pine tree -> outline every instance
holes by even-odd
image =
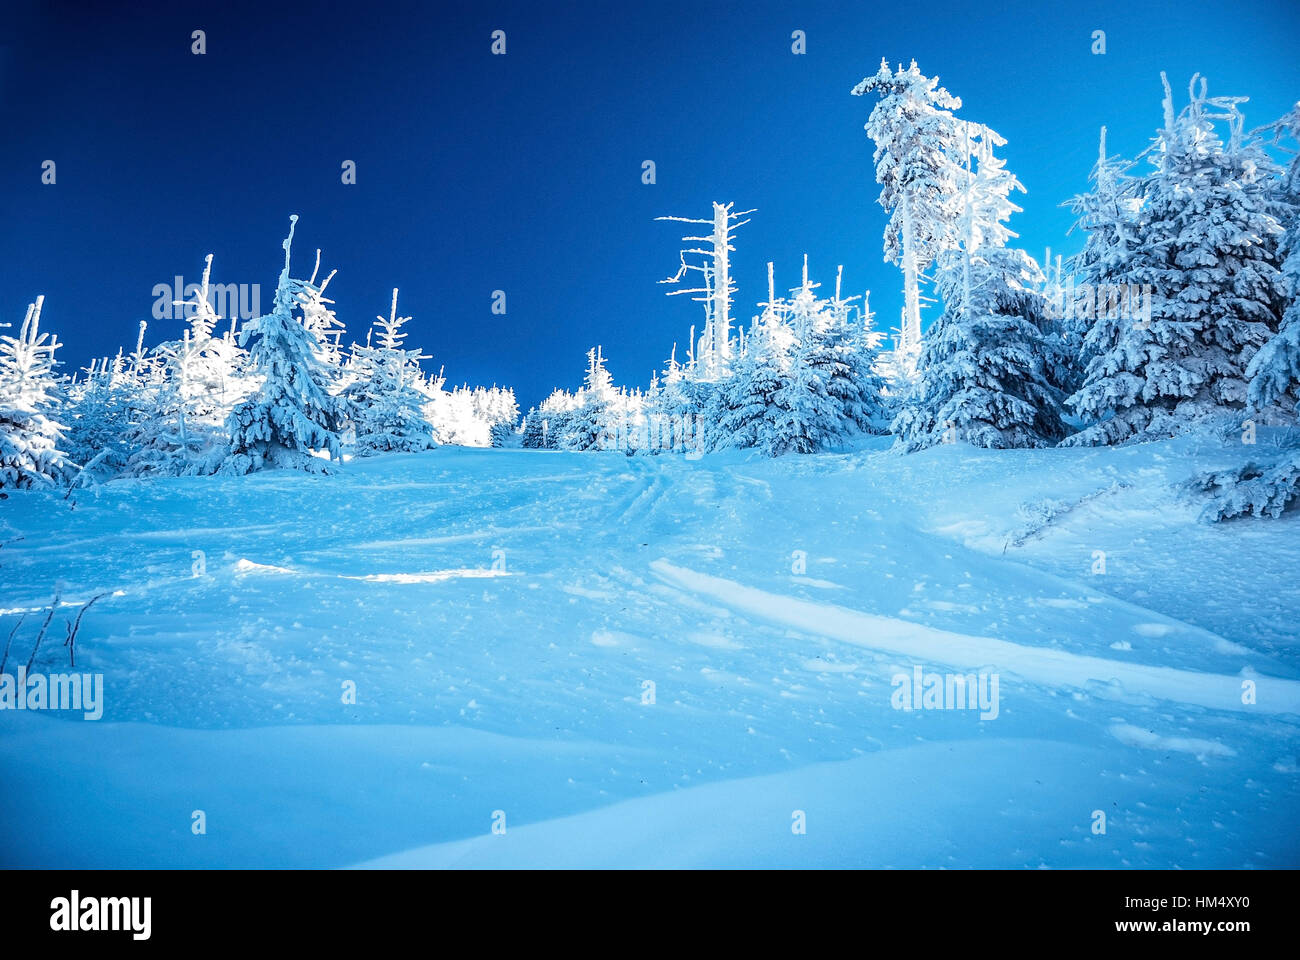
[[[927,338],[918,367],[919,379],[904,402],[892,426],[900,448],[908,452],[955,440],[990,448],[1047,446],[1068,433],[1060,413],[1061,392],[1051,383],[1039,320],[1043,309],[1041,290],[1044,279],[1032,257],[1003,245],[1013,234],[1004,224],[1019,208],[1008,199],[1012,190],[1024,190],[992,150],[1006,141],[986,127],[965,127],[967,167],[958,197],[961,208],[958,231],[960,247],[943,253],[938,277],[945,310]],[[969,160],[978,157],[978,168]],[[979,144],[971,143],[978,132]]]
[[[189,385],[186,380],[187,372],[196,366],[198,351],[186,330],[182,342],[159,345],[146,362],[138,365],[137,391],[132,401],[134,415],[127,433],[127,444],[131,450],[126,471],[135,476],[173,476],[212,473],[220,464],[224,453],[223,444],[192,415]]]
[[[1042,308],[1034,319],[1042,336],[1041,343],[1047,380],[1063,397],[1068,397],[1083,384],[1083,367],[1081,362],[1082,334],[1063,306],[1068,298],[1074,298],[1073,277],[1067,283],[1062,256],[1057,255],[1054,262],[1048,247],[1041,270],[1044,280],[1040,301]]]
[[[1062,323],[1066,341],[1074,358],[1071,393],[1079,388],[1096,349],[1105,338],[1088,336],[1096,319],[1096,307],[1099,300],[1106,305],[1124,300],[1109,293],[1128,281],[1125,273],[1130,266],[1138,243],[1138,218],[1142,203],[1141,195],[1142,179],[1129,175],[1134,162],[1106,154],[1106,129],[1103,125],[1100,135],[1098,158],[1090,176],[1093,189],[1072,199],[1069,205],[1078,218],[1072,228],[1085,231],[1087,236],[1083,250],[1069,260],[1069,281],[1057,276],[1057,291],[1048,297],[1049,312]]]
[[[885,381],[878,371],[880,334],[874,330],[872,315],[864,299],[856,323],[850,321],[851,304],[857,297],[841,297],[842,265],[837,272],[835,296],[827,305],[814,333],[817,352],[829,360],[822,365],[826,375],[826,389],[837,409],[839,422],[833,442],[843,442],[860,433],[876,434],[885,433],[890,419],[886,414],[884,397]]]
[[[805,255],[801,285],[789,302],[787,315],[793,343],[788,366],[776,397],[777,414],[772,428],[779,437],[774,446],[781,453],[813,453],[830,447],[842,438],[841,410],[831,391],[831,382],[836,377],[846,377],[848,371],[839,354],[831,326],[828,303],[814,294],[817,285],[809,281],[807,259]]]
[[[547,427],[543,413],[536,407],[531,407],[524,418],[521,442],[522,447],[528,449],[547,449]]]
[[[1094,424],[1068,441],[1073,444],[1100,444],[1167,437],[1247,405],[1247,365],[1276,329],[1286,286],[1278,264],[1277,243],[1281,228],[1272,212],[1266,180],[1276,169],[1255,137],[1242,134],[1239,98],[1208,98],[1194,76],[1189,105],[1177,115],[1165,80],[1165,123],[1151,150],[1154,173],[1144,181],[1135,244],[1129,266],[1118,277],[1128,289],[1151,289],[1150,317],[1116,316],[1112,310],[1095,322],[1085,342],[1090,358],[1084,385],[1068,402]],[[1219,135],[1214,120],[1226,120],[1230,133],[1226,143]]]
[[[1060,395],[1047,380],[1040,343],[1041,333],[1031,319],[1041,275],[1034,260],[1019,250],[986,246],[961,257],[963,268],[942,270],[940,285],[946,307],[928,336],[920,358],[918,382],[904,402],[892,426],[901,450],[914,451],[938,444],[959,441],[986,448],[1035,447],[1050,445],[1068,433],[1060,414]],[[961,278],[968,269],[971,291],[966,295]]]
[[[1249,398],[1251,408],[1260,412],[1284,404],[1293,412],[1300,399],[1300,103],[1296,103],[1288,114],[1272,125],[1277,138],[1288,137],[1298,146],[1285,173],[1277,179],[1275,188],[1271,193],[1274,216],[1287,225],[1279,244],[1278,256],[1282,261],[1282,273],[1288,288],[1288,295],[1278,333],[1267,342],[1252,359],[1246,373],[1250,379]]]
[[[1254,459],[1238,469],[1203,474],[1187,484],[1192,490],[1212,496],[1202,513],[1202,519],[1214,521],[1248,515],[1278,517],[1292,503],[1300,500],[1300,424],[1296,424],[1297,403],[1300,399],[1300,151],[1296,151],[1285,173],[1277,179],[1272,194],[1274,213],[1288,225],[1279,247],[1279,256],[1284,258],[1282,270],[1289,287],[1289,298],[1279,330],[1254,356],[1247,370],[1249,382],[1249,411],[1264,417],[1271,410],[1282,410],[1290,428],[1275,457]],[[1300,102],[1272,127],[1276,137],[1287,136],[1300,147]]]
[[[784,405],[789,399],[789,340],[783,343],[782,335],[774,330],[771,335],[760,327],[751,329],[746,354],[738,364],[736,376],[728,382],[717,419],[715,448],[752,448],[771,458],[789,451],[787,436],[777,426],[792,422],[791,410]]]
[[[323,472],[323,462],[312,454],[313,450],[327,451],[334,460],[340,456],[338,431],[342,420],[338,401],[329,393],[328,374],[318,358],[319,342],[293,314],[308,285],[290,277],[290,252],[297,215],[293,215],[289,235],[282,244],[286,260],[278,281],[273,311],[246,324],[240,335],[240,345],[249,347],[252,367],[263,379],[259,388],[233,410],[227,423],[231,442],[222,472],[243,473],[276,467]]]
[[[397,316],[398,289],[394,288],[389,318],[377,316],[375,327],[379,334],[376,346],[354,344],[352,350],[354,360],[353,379],[343,392],[342,400],[355,428],[355,447],[357,455],[364,456],[387,452],[425,450],[434,447],[432,429],[422,410],[424,397],[416,385],[419,374],[420,350],[407,350],[402,344],[406,335],[400,328],[412,318]]]
[[[67,460],[76,467],[78,484],[86,485],[104,482],[121,474],[126,470],[130,453],[127,437],[133,410],[131,402],[134,392],[125,370],[125,362],[120,350],[112,360],[106,357],[92,362],[83,379],[71,387],[66,440]]]
[[[211,304],[210,279],[213,256],[209,253],[194,299],[174,301],[189,325],[179,340],[165,341],[149,352],[143,348],[144,322],[128,376],[118,378],[134,386],[130,402],[131,414],[124,438],[129,454],[125,472],[135,476],[208,475],[223,467],[229,442],[226,423],[235,405],[249,390],[244,352],[234,340],[234,319],[225,335],[218,336],[216,329],[222,319]]]
[[[894,361],[903,376],[910,376],[921,347],[921,281],[924,271],[943,251],[954,246],[953,227],[958,214],[954,202],[961,181],[962,139],[953,112],[962,102],[938,84],[938,80],[921,74],[914,60],[908,69],[891,70],[883,58],[877,74],[863,79],[851,91],[856,97],[874,93],[880,96],[864,129],[875,144],[876,181],[882,186],[878,202],[890,215],[884,238],[885,259],[903,268],[905,301]]]
[[[560,449],[574,452],[611,449],[615,432],[611,421],[615,413],[613,401],[614,391],[601,349],[598,345],[587,352],[588,368],[580,396],[580,403],[572,412],[565,425],[559,441]]]
[[[63,479],[66,469],[65,455],[60,449],[65,428],[56,418],[58,385],[55,377],[57,338],[38,331],[44,296],[39,296],[28,308],[18,336],[0,335],[0,488],[27,489],[55,484]]]
[[[174,301],[189,324],[181,339],[163,342],[147,355],[143,348],[143,324],[137,352],[133,415],[126,435],[130,454],[126,472],[136,476],[208,475],[217,471],[225,459],[228,440],[225,424],[237,397],[248,389],[241,372],[242,354],[231,336],[214,336],[220,319],[210,300],[210,276],[213,256],[207,255],[201,283],[192,301]]]
[[[788,319],[792,309],[790,302],[775,297],[773,263],[768,263],[768,300],[762,305],[763,311],[751,324],[744,354],[737,366],[735,375],[722,385],[715,407],[710,413],[713,437],[710,449],[752,448],[769,457],[779,456],[791,451],[791,427],[797,435],[800,423],[790,405],[794,395],[790,387],[795,353],[799,346]]]
[[[494,448],[510,448],[522,446],[522,431],[517,431],[512,423],[502,420],[492,424],[490,428],[490,446]]]
[[[320,267],[321,250],[317,249],[312,277],[304,284],[298,294],[302,325],[312,334],[315,345],[315,354],[325,372],[330,392],[334,394],[339,394],[346,385],[343,367],[345,360],[341,340],[346,328],[333,309],[334,301],[325,296],[326,291],[337,271],[331,271],[318,285],[316,281]]]

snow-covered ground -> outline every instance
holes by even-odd
[[[78,670],[105,675],[104,719],[28,711],[0,711],[0,866],[740,866],[1271,867],[1300,865],[1300,517],[1204,525],[1171,487],[1200,468],[1233,462],[1231,452],[1191,438],[1119,449],[979,451],[951,445],[904,457],[880,449],[768,461],[723,454],[700,459],[452,448],[352,462],[332,478],[275,472],[244,477],[114,482],[65,500],[19,493],[0,504],[0,630],[31,609],[11,656],[25,663],[40,609],[59,582],[69,603],[114,590],[87,613],[78,642]],[[971,710],[897,710],[893,677],[916,669],[998,676],[996,717]],[[61,616],[33,669],[66,670]],[[194,810],[205,812],[206,834],[191,832]]]

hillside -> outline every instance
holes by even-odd
[[[1300,721],[1300,517],[1203,525],[1173,485],[1233,455],[1190,438],[1122,448],[985,451],[952,444],[904,457],[880,449],[770,460],[448,448],[351,462],[327,478],[274,471],[249,476],[115,481],[63,499],[19,491],[0,504],[0,625],[6,633],[30,610],[12,645],[21,663],[57,582],[70,605],[109,591],[86,615],[77,642],[77,670],[104,674],[103,719],[28,711],[0,713],[0,808],[8,825],[0,866],[1010,866],[1293,866],[1300,857],[1297,725]],[[915,670],[997,676],[996,710],[897,709],[895,676]],[[33,669],[67,670],[61,613]],[[205,811],[206,834],[191,833],[192,811]],[[1255,703],[1242,703],[1242,679],[1255,680]]]

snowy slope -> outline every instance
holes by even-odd
[[[82,626],[77,666],[106,675],[103,721],[0,712],[0,811],[15,825],[0,847],[0,864],[60,866],[515,866],[1295,866],[1298,862],[1300,675],[1300,529],[1296,519],[1203,526],[1170,485],[1231,455],[1189,439],[1113,450],[975,451],[960,445],[903,457],[877,450],[772,461],[450,449],[349,463],[338,477],[288,475],[116,482],[64,502],[21,493],[0,504],[0,628],[47,601],[57,580],[69,602],[110,590]],[[997,719],[969,711],[894,710],[890,677],[914,668],[1000,674]],[[57,641],[38,662],[51,672],[67,662]],[[1241,680],[1256,680],[1257,703],[1241,703]],[[207,835],[190,833],[194,809],[206,811]],[[807,835],[791,833],[793,811],[805,811]],[[1107,812],[1107,833],[1093,835],[1094,810]],[[505,811],[506,835],[491,834],[494,811]],[[346,681],[356,683],[357,703],[340,702]],[[203,551],[206,572],[192,575],[193,551]],[[30,618],[14,648],[29,653]]]

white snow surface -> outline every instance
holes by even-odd
[[[104,719],[69,713],[0,710],[0,866],[83,867],[765,867],[1268,867],[1300,865],[1300,764],[1300,518],[1199,525],[1199,503],[1172,492],[1178,480],[1231,460],[1228,451],[1186,438],[1126,448],[983,451],[956,444],[902,457],[882,449],[765,460],[727,453],[699,459],[454,448],[353,460],[332,477],[275,471],[251,476],[118,481],[68,497],[19,492],[0,503],[0,628],[6,637],[21,611],[40,611],[60,582],[65,603],[108,592],[86,615],[78,641],[77,670],[105,675]],[[894,710],[892,677],[919,667],[937,673],[996,673],[1000,680],[997,719],[969,710]],[[63,607],[33,670],[65,672]],[[1035,504],[1087,500],[1025,537]],[[28,614],[6,669],[26,661],[37,617]],[[207,833],[191,833],[193,811],[205,811]]]

